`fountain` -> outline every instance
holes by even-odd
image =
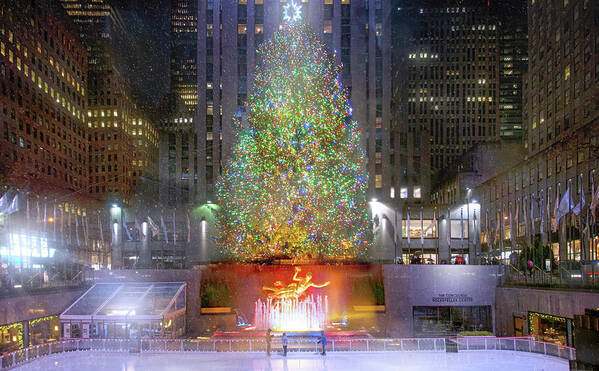
[[[328,312],[328,297],[319,295],[304,295],[310,287],[319,288],[329,285],[330,281],[319,285],[311,282],[312,274],[308,273],[303,277],[297,277],[302,268],[295,267],[295,273],[292,279],[292,283],[285,285],[279,281],[275,282],[274,287],[263,287],[269,294],[265,300],[258,299],[255,304],[254,325],[256,329],[265,329],[269,328],[276,331],[313,331],[325,329]]]
[[[328,300],[327,296],[316,295],[316,296],[311,295],[302,299],[292,298],[286,298],[278,300],[268,298],[264,301],[258,299],[255,304],[254,326],[258,329],[265,329],[269,328],[275,331],[315,331],[324,329],[326,324],[328,311]]]

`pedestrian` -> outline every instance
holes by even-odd
[[[265,335],[266,341],[266,346],[267,356],[270,356],[271,354],[271,345],[272,337],[271,330],[269,327],[266,332],[266,337]]]
[[[282,338],[283,355],[286,356],[287,354],[287,343],[288,341],[286,333],[283,333]]]
[[[327,341],[326,336],[324,332],[325,331],[321,331],[321,335],[319,341],[322,345],[322,351],[321,355],[326,355],[326,347]]]

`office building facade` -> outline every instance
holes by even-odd
[[[197,7],[196,57],[197,108],[193,117],[184,114],[184,110],[176,110],[167,121],[172,124],[183,119],[180,141],[175,134],[160,148],[161,163],[170,164],[171,172],[161,177],[185,190],[187,196],[171,201],[177,203],[187,200],[198,202],[214,201],[214,184],[224,164],[230,156],[234,145],[233,116],[238,115],[243,117],[257,59],[256,51],[260,43],[271,38],[282,23],[283,9],[287,3],[276,0],[247,1],[217,0],[196,3],[178,1],[173,3],[171,18],[172,22],[171,34],[174,45],[182,44],[183,35],[193,28],[194,20],[188,17],[188,10]],[[363,128],[362,145],[368,156],[366,165],[369,171],[369,193],[371,197],[389,198],[393,194],[391,134],[391,21],[391,1],[370,0],[366,2],[351,2],[347,0],[312,1],[300,2],[302,18],[311,25],[314,31],[343,64],[342,80],[349,89],[354,118]],[[171,56],[178,60],[171,60],[171,80],[182,81],[186,67],[179,67],[191,60],[186,53],[177,53]],[[161,200],[167,200],[169,185],[161,182]],[[179,93],[179,98],[186,103],[186,94]]]

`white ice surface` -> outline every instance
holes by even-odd
[[[58,370],[91,371],[109,370],[122,371],[154,371],[205,370],[209,371],[228,370],[314,370],[361,370],[372,371],[395,370],[439,370],[532,371],[565,371],[569,369],[567,360],[522,352],[500,351],[472,351],[456,353],[400,352],[373,352],[369,353],[353,352],[330,352],[324,357],[317,354],[301,353],[291,353],[285,358],[277,354],[270,357],[259,353],[196,353],[142,354],[87,352],[72,352],[45,357],[24,365],[16,370]]]

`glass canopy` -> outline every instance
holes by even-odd
[[[67,320],[124,319],[132,320],[139,319],[161,319],[168,314],[185,309],[185,282],[148,282],[146,283],[98,283],[93,286],[60,315],[61,320]]]

